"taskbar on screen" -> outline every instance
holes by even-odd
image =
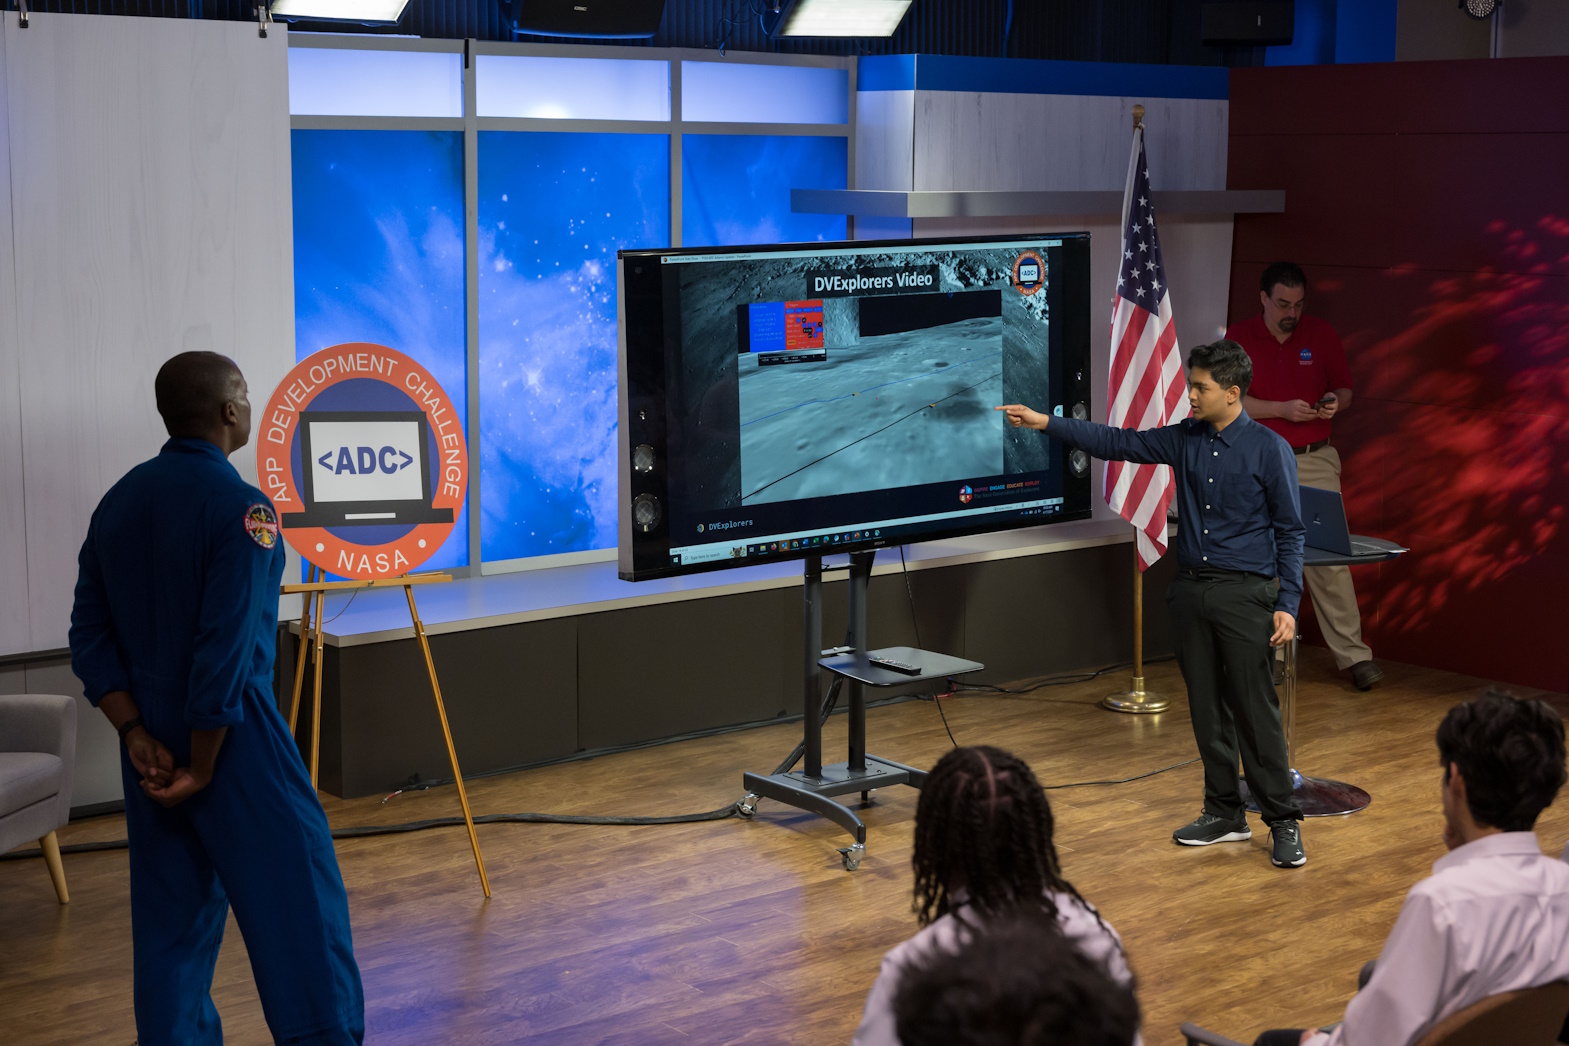
[[[1023,518],[1057,515],[1065,511],[1064,498],[1058,497],[1031,501],[979,506],[964,512],[949,511],[842,527],[820,528],[757,537],[749,536],[743,541],[733,539],[683,546],[669,550],[671,566],[687,566],[726,560],[757,560],[806,552],[828,552],[869,542],[902,543],[901,538],[916,538],[935,529],[933,523],[954,522],[979,516],[1004,513]]]

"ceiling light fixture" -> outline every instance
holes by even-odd
[[[410,0],[272,0],[271,13],[274,20],[343,22],[367,25],[395,25],[401,18]]]
[[[764,15],[764,25],[771,37],[888,37],[893,35],[910,7],[912,0],[783,0],[774,5],[775,10]]]
[[[1468,16],[1474,19],[1483,20],[1490,18],[1502,4],[1502,0],[1460,0],[1458,6],[1465,11]]]

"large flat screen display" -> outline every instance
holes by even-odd
[[[636,580],[1089,517],[1088,460],[1031,430],[1011,430],[993,407],[1010,401],[1083,416],[1088,396],[1088,234],[1043,234],[986,240],[902,241],[619,252],[618,260],[620,327],[620,577]]]

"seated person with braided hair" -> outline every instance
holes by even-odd
[[[905,969],[895,1000],[896,1029],[902,1046],[1128,1046],[1138,1037],[1139,1009],[1131,987],[1112,978],[1103,964],[1091,959],[1059,931],[1055,921],[1037,907],[1003,913],[965,933],[954,951],[934,950]]]
[[[1437,730],[1446,855],[1433,864],[1433,875],[1412,887],[1368,980],[1347,1006],[1342,1023],[1329,1030],[1278,1029],[1261,1033],[1255,1046],[1410,1046],[1446,1017],[1493,995],[1569,979],[1569,867],[1544,854],[1533,828],[1541,811],[1551,804],[1566,781],[1565,725],[1557,712],[1540,700],[1522,700],[1492,689],[1478,699],[1452,707]]]
[[[1118,935],[1062,875],[1053,840],[1054,817],[1041,785],[1024,761],[992,746],[956,748],[941,757],[923,784],[918,801],[912,862],[915,874],[914,908],[921,931],[885,954],[879,974],[868,995],[862,1020],[853,1038],[853,1046],[896,1046],[899,1042],[893,1004],[906,968],[935,952],[952,952],[962,944],[966,931],[1015,918],[1019,909],[1033,910],[1090,960],[1103,966],[1114,981],[1131,989],[1132,980]]]

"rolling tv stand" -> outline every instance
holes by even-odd
[[[855,842],[839,850],[846,870],[856,871],[865,852],[866,825],[856,813],[832,797],[860,791],[864,803],[873,789],[902,784],[920,788],[927,776],[926,771],[865,753],[865,686],[886,687],[949,677],[983,669],[980,663],[907,647],[865,650],[867,591],[875,552],[869,551],[850,554],[848,651],[822,656],[822,555],[811,554],[804,563],[804,714],[803,768],[794,771],[795,757],[774,774],[743,773],[747,793],[739,805],[742,815],[750,817],[763,797],[821,815],[847,830]],[[842,676],[849,685],[848,760],[824,766],[822,759],[822,693],[820,668]],[[898,670],[875,663],[878,658],[899,664]]]

